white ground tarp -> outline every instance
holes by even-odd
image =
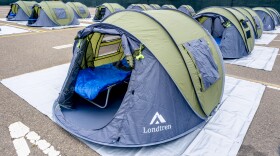
[[[205,126],[184,137],[168,143],[149,147],[137,148],[119,148],[97,145],[98,144],[85,143],[102,155],[139,155],[204,155],[236,155],[241,145],[249,126],[260,103],[261,98],[265,90],[265,86],[260,84],[234,78],[226,77],[226,83],[222,103],[213,117],[209,120]],[[69,64],[65,64],[43,70],[25,74],[18,76],[2,80],[1,83],[11,90],[45,115],[52,119],[52,106],[59,93],[67,73]]]
[[[252,50],[251,54],[245,57],[239,59],[225,60],[223,61],[226,63],[233,64],[237,65],[251,68],[260,69],[268,71],[272,71],[276,58],[278,54],[279,48],[265,47],[259,46],[255,46],[253,52]]]
[[[86,18],[84,19],[79,19],[80,22],[91,23],[93,24],[94,23],[92,18]]]
[[[274,40],[277,36],[277,34],[262,34],[261,38],[255,40],[255,44],[263,45],[267,45]]]
[[[49,27],[41,27],[44,29],[54,30],[61,29],[73,28],[78,27],[85,27],[90,25],[91,24],[81,23],[79,25],[75,25],[63,26]]]
[[[12,23],[15,23],[21,25],[27,25],[27,21],[9,21],[5,18],[0,18],[0,22],[1,21]]]
[[[264,33],[278,34],[280,33],[280,27],[276,27],[276,30],[268,31],[264,31]]]
[[[1,28],[0,32],[0,36],[5,35],[16,34],[30,32],[29,30],[22,29],[10,26],[0,26],[0,30]]]

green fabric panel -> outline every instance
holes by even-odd
[[[142,8],[144,10],[153,10],[153,8],[150,8],[152,7],[146,4],[132,4],[133,6],[137,6]]]
[[[73,21],[74,17],[74,13],[70,6],[69,6],[64,3],[60,1],[43,1],[38,4],[45,12],[52,21],[58,25],[63,26],[68,25]],[[63,8],[65,10],[67,17],[68,18],[63,19],[59,19],[57,18],[55,13],[53,9],[55,9],[56,8]]]
[[[263,11],[270,15],[273,20],[273,16],[269,10],[263,7],[256,7],[251,9],[256,10],[258,10]]]
[[[89,14],[89,9],[83,4],[79,2],[69,2],[65,4],[69,5],[80,17],[85,18],[87,18],[88,17],[90,13]],[[85,12],[86,13],[81,13],[79,9],[79,7],[80,7],[84,8]]]
[[[120,12],[111,16],[104,21],[104,23],[112,24],[124,29],[130,33],[138,39],[149,49],[162,65],[168,73],[182,94],[184,98],[188,101],[193,110],[202,117],[205,117],[205,114],[201,108],[199,104],[195,94],[194,89],[191,84],[191,80],[189,76],[188,71],[179,51],[174,43],[166,31],[156,22],[152,19],[140,13],[131,11],[124,12]],[[155,10],[153,11],[148,11],[145,13],[158,13],[166,22],[170,22],[170,26],[172,24],[176,31],[181,30],[186,30],[186,27],[179,29],[175,28],[183,21],[177,20],[180,22],[174,25],[173,20],[166,20],[166,18],[170,18],[175,16],[169,16],[167,10]],[[203,28],[196,29],[197,24],[196,23],[192,32],[199,32]],[[193,36],[188,35],[184,36],[190,39],[189,40],[193,39]],[[185,22],[190,20],[184,18]],[[178,16],[177,12],[176,17]],[[142,24],[145,23],[145,26]],[[174,18],[172,19],[178,19]]]
[[[25,13],[29,16],[31,15],[32,11],[33,10],[29,7],[35,6],[34,5],[38,3],[34,1],[17,1],[16,4],[20,6]]]
[[[245,20],[246,18],[241,14],[236,11],[234,13],[224,8],[220,7],[210,7],[205,9],[204,9],[198,12],[197,15],[204,13],[213,13],[221,15],[227,18],[237,29],[239,31],[244,42],[245,44],[246,42],[246,47],[250,50],[248,51],[252,51],[254,44],[248,43],[246,38],[245,37],[244,31],[240,23],[241,20]],[[253,37],[254,35],[254,34],[252,35]],[[250,33],[252,34],[252,32]],[[253,32],[253,29],[252,30]]]
[[[218,53],[217,52],[218,49],[213,41],[211,36],[207,34],[205,30],[194,20],[190,17],[180,12],[172,10],[165,10],[165,13],[159,12],[145,12],[152,16],[157,20],[164,26],[174,39],[179,48],[185,62],[190,65],[187,69],[191,75],[191,78],[193,82],[194,88],[192,87],[190,80],[188,76],[188,85],[184,86],[183,84],[181,87],[186,87],[189,89],[188,92],[181,92],[189,99],[194,99],[194,89],[196,92],[200,102],[201,108],[208,117],[215,107],[219,104],[222,94],[224,82],[223,81],[224,73],[222,67],[222,63]],[[191,41],[195,39],[199,39],[204,38],[207,42],[212,53],[214,60],[218,67],[218,70],[220,75],[220,79],[216,83],[209,87],[206,91],[202,92],[201,89],[201,83],[197,71],[196,66],[186,51],[182,44]],[[171,18],[175,16],[177,18]],[[173,24],[176,23],[176,25]]]

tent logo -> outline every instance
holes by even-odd
[[[162,115],[157,112],[156,112],[152,119],[150,123],[150,125],[163,123],[167,123],[166,122]]]
[[[150,122],[150,127],[146,128],[147,127],[143,127],[143,133],[147,134],[152,133],[158,133],[158,132],[170,130],[172,128],[171,124],[167,125],[165,124],[166,122],[166,121],[162,115],[157,112],[156,112],[151,121]],[[154,125],[158,125],[156,127],[152,126]],[[164,125],[160,125],[160,124],[164,124]]]

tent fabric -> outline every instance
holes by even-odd
[[[177,9],[180,11],[181,11],[190,16],[194,16],[195,14],[195,12],[193,8],[189,5],[182,5]]]
[[[6,15],[7,20],[12,21],[27,21],[29,18],[32,12],[32,9],[33,5],[37,4],[37,2],[33,1],[18,1],[16,2],[11,4],[11,8],[7,16]]]
[[[202,25],[214,38],[222,38],[220,45],[219,45],[224,58],[240,58],[250,54],[253,49],[255,42],[255,37],[254,30],[252,26],[244,15],[238,11],[231,8],[215,7],[210,7],[202,10],[193,17],[199,21]]]
[[[164,5],[160,8],[165,9],[177,9],[174,5],[170,5],[166,4],[167,5]]]
[[[266,7],[266,9],[270,11],[273,16],[274,22],[276,26],[279,26],[280,24],[279,14],[277,10],[276,12],[276,10],[272,8]]]
[[[265,8],[261,7],[255,7],[257,8],[253,8],[253,9],[258,15],[263,23],[263,30],[266,31],[270,31],[275,30],[276,27],[275,22],[273,16],[269,10]]]
[[[130,9],[142,11],[150,10],[154,10],[153,7],[149,6],[151,5],[143,4],[132,4],[128,6],[127,9]]]
[[[79,25],[79,20],[75,17],[74,12],[71,7],[67,5],[60,1],[43,1],[39,3],[35,5],[34,4],[33,10],[31,16],[28,21],[28,26],[50,27],[59,26],[78,25]]]
[[[150,8],[151,7],[155,10],[161,9],[161,7],[157,4],[150,4]]]
[[[54,105],[54,115],[58,123],[65,129],[74,135],[91,142],[110,146],[127,147],[133,147],[146,146],[158,144],[176,139],[190,133],[204,123],[220,102],[224,84],[224,70],[221,54],[212,37],[192,18],[179,11],[170,10],[138,11],[129,10],[116,13],[109,16],[100,23],[94,24],[78,32],[74,45],[74,53],[68,73],[60,93]],[[116,53],[122,53],[128,62],[132,56],[134,66],[130,76],[128,85],[125,92],[113,101],[113,105],[109,105],[108,109],[114,106],[118,108],[108,117],[106,109],[100,111],[104,112],[99,115],[106,116],[106,121],[101,118],[95,113],[90,116],[82,115],[78,117],[76,114],[83,114],[83,110],[91,111],[87,109],[88,105],[77,97],[74,88],[80,70],[87,66],[92,67],[98,66],[100,49],[105,43],[103,38],[107,35],[119,36],[121,38],[110,42],[121,42],[121,47],[117,48]],[[194,57],[198,58],[198,54],[193,54],[198,51],[202,51],[204,59],[209,59],[208,68],[212,69],[210,72],[205,70],[206,66],[198,65],[202,61],[197,58],[198,63],[191,60],[190,52]],[[205,44],[192,47],[191,52],[183,47],[183,43],[189,42],[200,37]],[[78,123],[75,121],[90,121],[99,119],[98,123],[105,126],[97,129],[92,122],[92,124]],[[205,84],[204,89],[201,83],[201,78],[197,67],[201,67],[201,73],[205,76],[214,74],[214,78],[207,79],[203,77]],[[186,30],[187,27],[196,28],[191,30]],[[144,21],[145,27],[140,26]],[[174,25],[176,20],[178,24]],[[99,94],[98,98],[103,95]],[[215,63],[217,68],[214,67]]]
[[[95,15],[93,20],[98,22],[99,21],[103,20],[105,18],[111,14],[118,11],[125,10],[125,8],[120,5],[116,3],[104,3],[101,5],[96,7]]]
[[[79,2],[67,2],[66,4],[70,6],[73,10],[76,17],[77,18],[91,18],[91,16],[88,7],[83,4]]]
[[[255,38],[257,39],[261,37],[263,32],[263,24],[261,20],[257,14],[256,12],[249,8],[243,7],[235,7],[233,8],[239,11],[247,17],[254,29],[255,34]]]
[[[75,87],[75,92],[86,99],[93,100],[97,96],[99,92],[103,90],[107,87],[112,85],[117,84],[123,81],[130,75],[130,71],[125,71],[117,68],[111,64],[107,64],[107,65],[100,66],[93,69],[89,68],[84,69],[79,71]]]

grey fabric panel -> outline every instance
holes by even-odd
[[[189,13],[189,9],[188,11],[185,7],[179,7],[178,10],[188,15],[188,16],[192,16],[190,12]]]
[[[264,31],[268,31],[273,30],[275,29],[275,25],[273,20],[272,17],[268,16],[270,15],[268,14],[267,13],[263,11],[255,10],[258,15],[262,21],[264,26]]]
[[[36,22],[32,24],[30,24],[28,23],[29,26],[33,26],[46,27],[53,27],[58,25],[51,20],[50,19],[44,11],[45,10],[41,10],[40,13],[40,14]]]
[[[134,41],[131,40],[133,39],[127,38],[125,34],[123,34],[122,37],[122,46],[124,50],[124,54],[127,56],[128,55],[132,55],[132,52],[139,48],[140,45],[136,44],[138,43]]]
[[[82,7],[78,7],[79,10],[81,14],[85,14],[86,12],[84,8]]]
[[[140,11],[144,11],[143,10],[141,7],[137,6],[130,6],[126,9],[131,9]]]
[[[221,42],[220,47],[223,57],[224,58],[240,58],[248,55],[245,44],[239,32],[234,26],[230,26],[230,27],[225,28]]]
[[[183,44],[183,45],[187,50],[191,56],[194,61],[196,66],[198,69],[201,76],[201,79],[204,90],[206,90],[212,85],[219,79],[219,75],[218,68],[214,60],[211,52],[205,39],[197,39],[199,40],[194,40]]]
[[[212,24],[213,26],[212,22],[212,18],[208,18],[204,23],[202,23],[203,28],[209,32],[211,35],[212,31],[212,26],[213,28]]]
[[[53,10],[55,14],[58,19],[66,19],[67,18],[66,11],[62,8],[54,8]]]
[[[258,17],[255,16],[253,17],[256,24],[257,29],[260,29],[261,27],[261,25]]]
[[[74,16],[73,21],[68,25],[79,25],[80,23],[77,17]]]
[[[216,18],[214,21],[213,31],[212,34],[214,38],[221,37],[223,34],[225,28],[224,27],[222,24],[221,20],[219,19],[221,18]]]
[[[7,20],[12,21],[26,21],[30,18],[29,17],[19,6],[18,12],[14,18],[13,16],[13,18],[8,16]]]

